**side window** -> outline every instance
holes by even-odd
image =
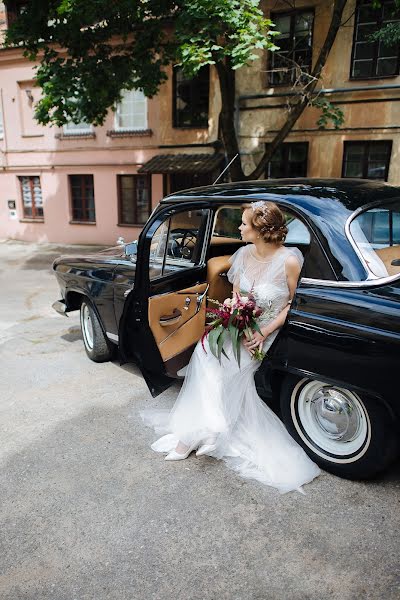
[[[206,209],[195,209],[180,212],[175,214],[160,225],[154,234],[151,242],[150,253],[150,279],[153,279],[196,266],[200,262],[201,258],[204,235],[204,230],[208,213]]]
[[[285,212],[285,216],[286,224],[288,231],[285,242],[285,245],[299,245],[306,246],[310,245],[311,239],[310,232],[304,223],[298,218],[292,214]]]
[[[369,270],[374,277],[385,277],[400,273],[400,200],[395,202],[382,205],[365,211],[358,215],[350,224],[350,232]]]
[[[331,281],[335,281],[337,279],[332,267],[322,249],[318,240],[314,234],[304,222],[295,215],[283,209],[285,214],[286,224],[288,228],[288,233],[285,242],[285,246],[292,247],[296,247],[302,252],[304,259],[304,264],[302,269],[301,276],[306,278]]]
[[[336,277],[325,255],[322,250],[318,241],[304,222],[294,214],[282,207],[280,207],[284,214],[288,232],[285,242],[285,246],[292,247],[297,247],[302,253],[305,259],[304,266],[302,270],[302,276],[315,279],[332,280],[336,280]],[[215,218],[211,244],[211,256],[215,256],[232,253],[239,247],[241,238],[238,228],[241,222],[242,212],[240,206],[222,207],[217,210]]]
[[[242,216],[242,211],[240,207],[222,207],[216,211],[213,233],[212,235],[221,238],[231,238],[240,240],[241,236],[238,228],[240,227]]]

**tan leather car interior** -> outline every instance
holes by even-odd
[[[389,276],[395,275],[400,273],[400,266],[393,265],[391,264],[393,260],[400,260],[400,245],[396,245],[398,246],[393,246],[382,248],[375,250],[376,253],[385,265]]]
[[[230,255],[224,255],[209,259],[207,263],[207,280],[209,284],[208,297],[221,302],[232,295],[232,286],[227,279],[226,274],[230,267],[229,259]]]
[[[175,292],[160,295],[149,298],[148,312],[149,324],[161,354],[162,360],[166,361],[198,342],[204,332],[206,303],[205,293],[207,289],[207,282]]]

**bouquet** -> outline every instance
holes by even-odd
[[[221,361],[221,354],[228,358],[224,348],[224,344],[226,340],[230,338],[232,343],[233,353],[240,368],[240,356],[241,340],[244,335],[247,339],[251,339],[253,330],[261,332],[256,320],[263,312],[262,308],[257,307],[255,299],[251,292],[247,296],[243,296],[236,292],[233,292],[233,297],[226,299],[223,303],[210,299],[208,300],[217,305],[217,308],[207,308],[207,318],[212,320],[207,323],[202,339],[202,344],[205,351],[204,340],[207,336],[211,352]],[[252,357],[257,360],[262,360],[266,354],[257,348]]]

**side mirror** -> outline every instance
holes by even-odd
[[[137,240],[133,241],[133,242],[126,244],[124,248],[125,256],[128,256],[132,262],[136,262],[137,252]]]

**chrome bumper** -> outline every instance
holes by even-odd
[[[52,304],[52,308],[58,313],[64,316],[68,317],[67,310],[67,308],[64,300],[58,300]]]

